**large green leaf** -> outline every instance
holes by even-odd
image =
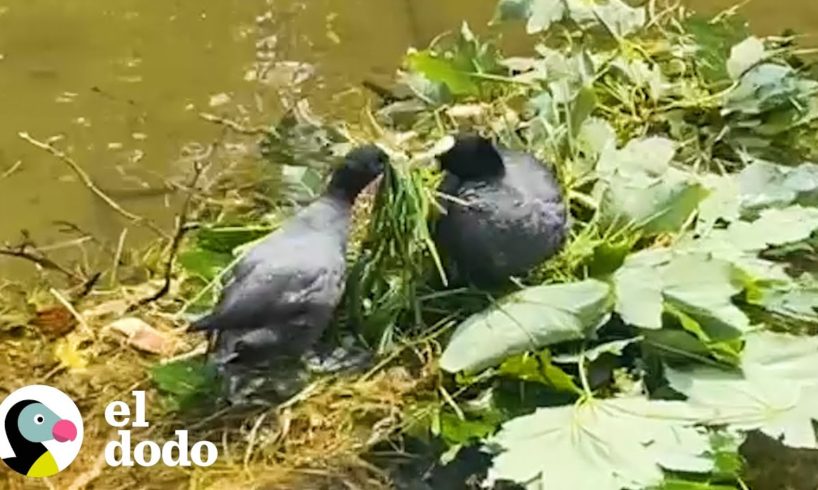
[[[532,0],[527,26],[527,33],[532,34],[546,30],[550,27],[552,23],[560,21],[564,16],[566,8],[563,0]]]
[[[678,231],[707,195],[707,190],[690,174],[671,167],[670,163],[676,151],[674,142],[659,136],[630,141],[620,150],[608,145],[599,159],[597,171],[601,179],[596,191],[601,195],[601,221],[609,226],[634,226],[649,234]]]
[[[514,419],[504,424],[498,434],[487,441],[499,450],[488,473],[488,485],[498,480],[509,480],[522,484],[528,489],[569,490],[620,490],[624,488],[643,488],[661,483],[664,477],[662,468],[688,472],[705,473],[713,469],[713,461],[704,455],[710,448],[707,433],[692,427],[704,415],[683,402],[655,401],[640,397],[603,400],[591,399],[577,405],[538,409],[535,413]]]
[[[818,204],[818,165],[811,163],[805,163],[796,167],[788,167],[761,160],[754,160],[751,164],[744,168],[736,178],[740,193],[740,203],[743,208],[749,210],[757,210],[770,207],[780,207],[793,204],[814,205]]]
[[[747,71],[765,58],[766,54],[764,45],[762,41],[756,37],[752,36],[732,47],[730,56],[726,64],[726,68],[729,75],[733,80],[738,80]]]
[[[688,174],[671,168],[662,178],[657,178],[650,181],[640,180],[618,175],[612,179],[602,198],[603,223],[613,227],[634,226],[650,235],[678,231],[697,209],[699,204],[707,195],[706,189],[700,184],[691,180]]]
[[[581,282],[533,287],[510,295],[486,311],[473,315],[457,328],[440,361],[441,368],[449,372],[478,371],[498,364],[510,356],[565,341],[582,339],[600,325],[610,311],[610,287],[605,283],[594,279]]]
[[[749,329],[750,321],[740,309],[732,303],[732,297],[738,294],[743,289],[735,267],[728,262],[701,255],[682,255],[673,259],[662,271],[664,284],[663,295],[665,300],[694,319],[703,326],[710,336],[720,338],[731,338]]]
[[[427,79],[433,82],[438,82],[446,85],[453,95],[473,95],[479,93],[479,86],[477,82],[470,73],[462,70],[451,60],[435,54],[429,51],[416,51],[407,54],[407,61],[411,70],[422,75]]]
[[[662,327],[662,313],[668,303],[697,321],[713,337],[729,336],[730,330],[735,330],[734,335],[749,328],[749,319],[730,300],[743,289],[736,270],[731,263],[702,254],[679,254],[674,256],[666,251],[649,250],[632,255],[614,275],[614,281],[617,301],[615,309],[627,323],[643,328],[658,329]]]
[[[707,423],[711,425],[727,425],[734,429],[748,431],[757,429],[791,447],[818,449],[818,444],[812,422],[818,420],[818,338],[789,335],[761,331],[746,335],[745,353],[742,362],[742,373],[728,372],[706,367],[699,367],[687,370],[666,369],[666,376],[672,388],[687,396],[690,404],[710,412]]]

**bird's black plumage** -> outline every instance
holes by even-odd
[[[330,321],[343,292],[346,267],[346,252],[352,205],[361,191],[382,173],[389,157],[376,146],[366,146],[354,150],[346,156],[344,164],[334,172],[326,190],[321,197],[303,209],[255,246],[234,267],[217,305],[211,313],[190,325],[192,330],[216,332],[215,350],[218,365],[257,366],[287,359],[298,359],[318,340]]]
[[[453,282],[469,283],[479,287],[497,287],[513,276],[523,275],[557,253],[565,243],[567,212],[559,184],[550,170],[530,154],[497,147],[489,140],[477,135],[464,134],[457,137],[452,148],[440,156],[441,167],[447,172],[439,190],[453,198],[443,200],[445,213],[435,226],[435,242],[446,263],[447,273]]]
[[[33,465],[47,450],[44,444],[39,442],[30,441],[23,436],[18,427],[18,420],[23,410],[30,405],[37,403],[33,400],[21,400],[13,405],[9,410],[6,416],[4,426],[7,437],[14,453],[14,456],[3,460],[9,467],[22,474],[26,475]]]

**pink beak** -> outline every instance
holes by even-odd
[[[73,441],[77,435],[77,428],[71,421],[63,419],[57,422],[52,429],[52,434],[55,440],[59,442]]]

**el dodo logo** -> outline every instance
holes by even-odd
[[[0,457],[7,466],[19,473],[29,477],[48,477],[56,474],[65,469],[76,457],[82,444],[83,422],[79,410],[70,398],[58,389],[42,385],[30,385],[14,391],[0,404]]]

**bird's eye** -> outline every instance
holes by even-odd
[[[43,424],[45,420],[44,416],[40,414],[36,414],[34,418],[34,420],[35,424],[39,425]]]

